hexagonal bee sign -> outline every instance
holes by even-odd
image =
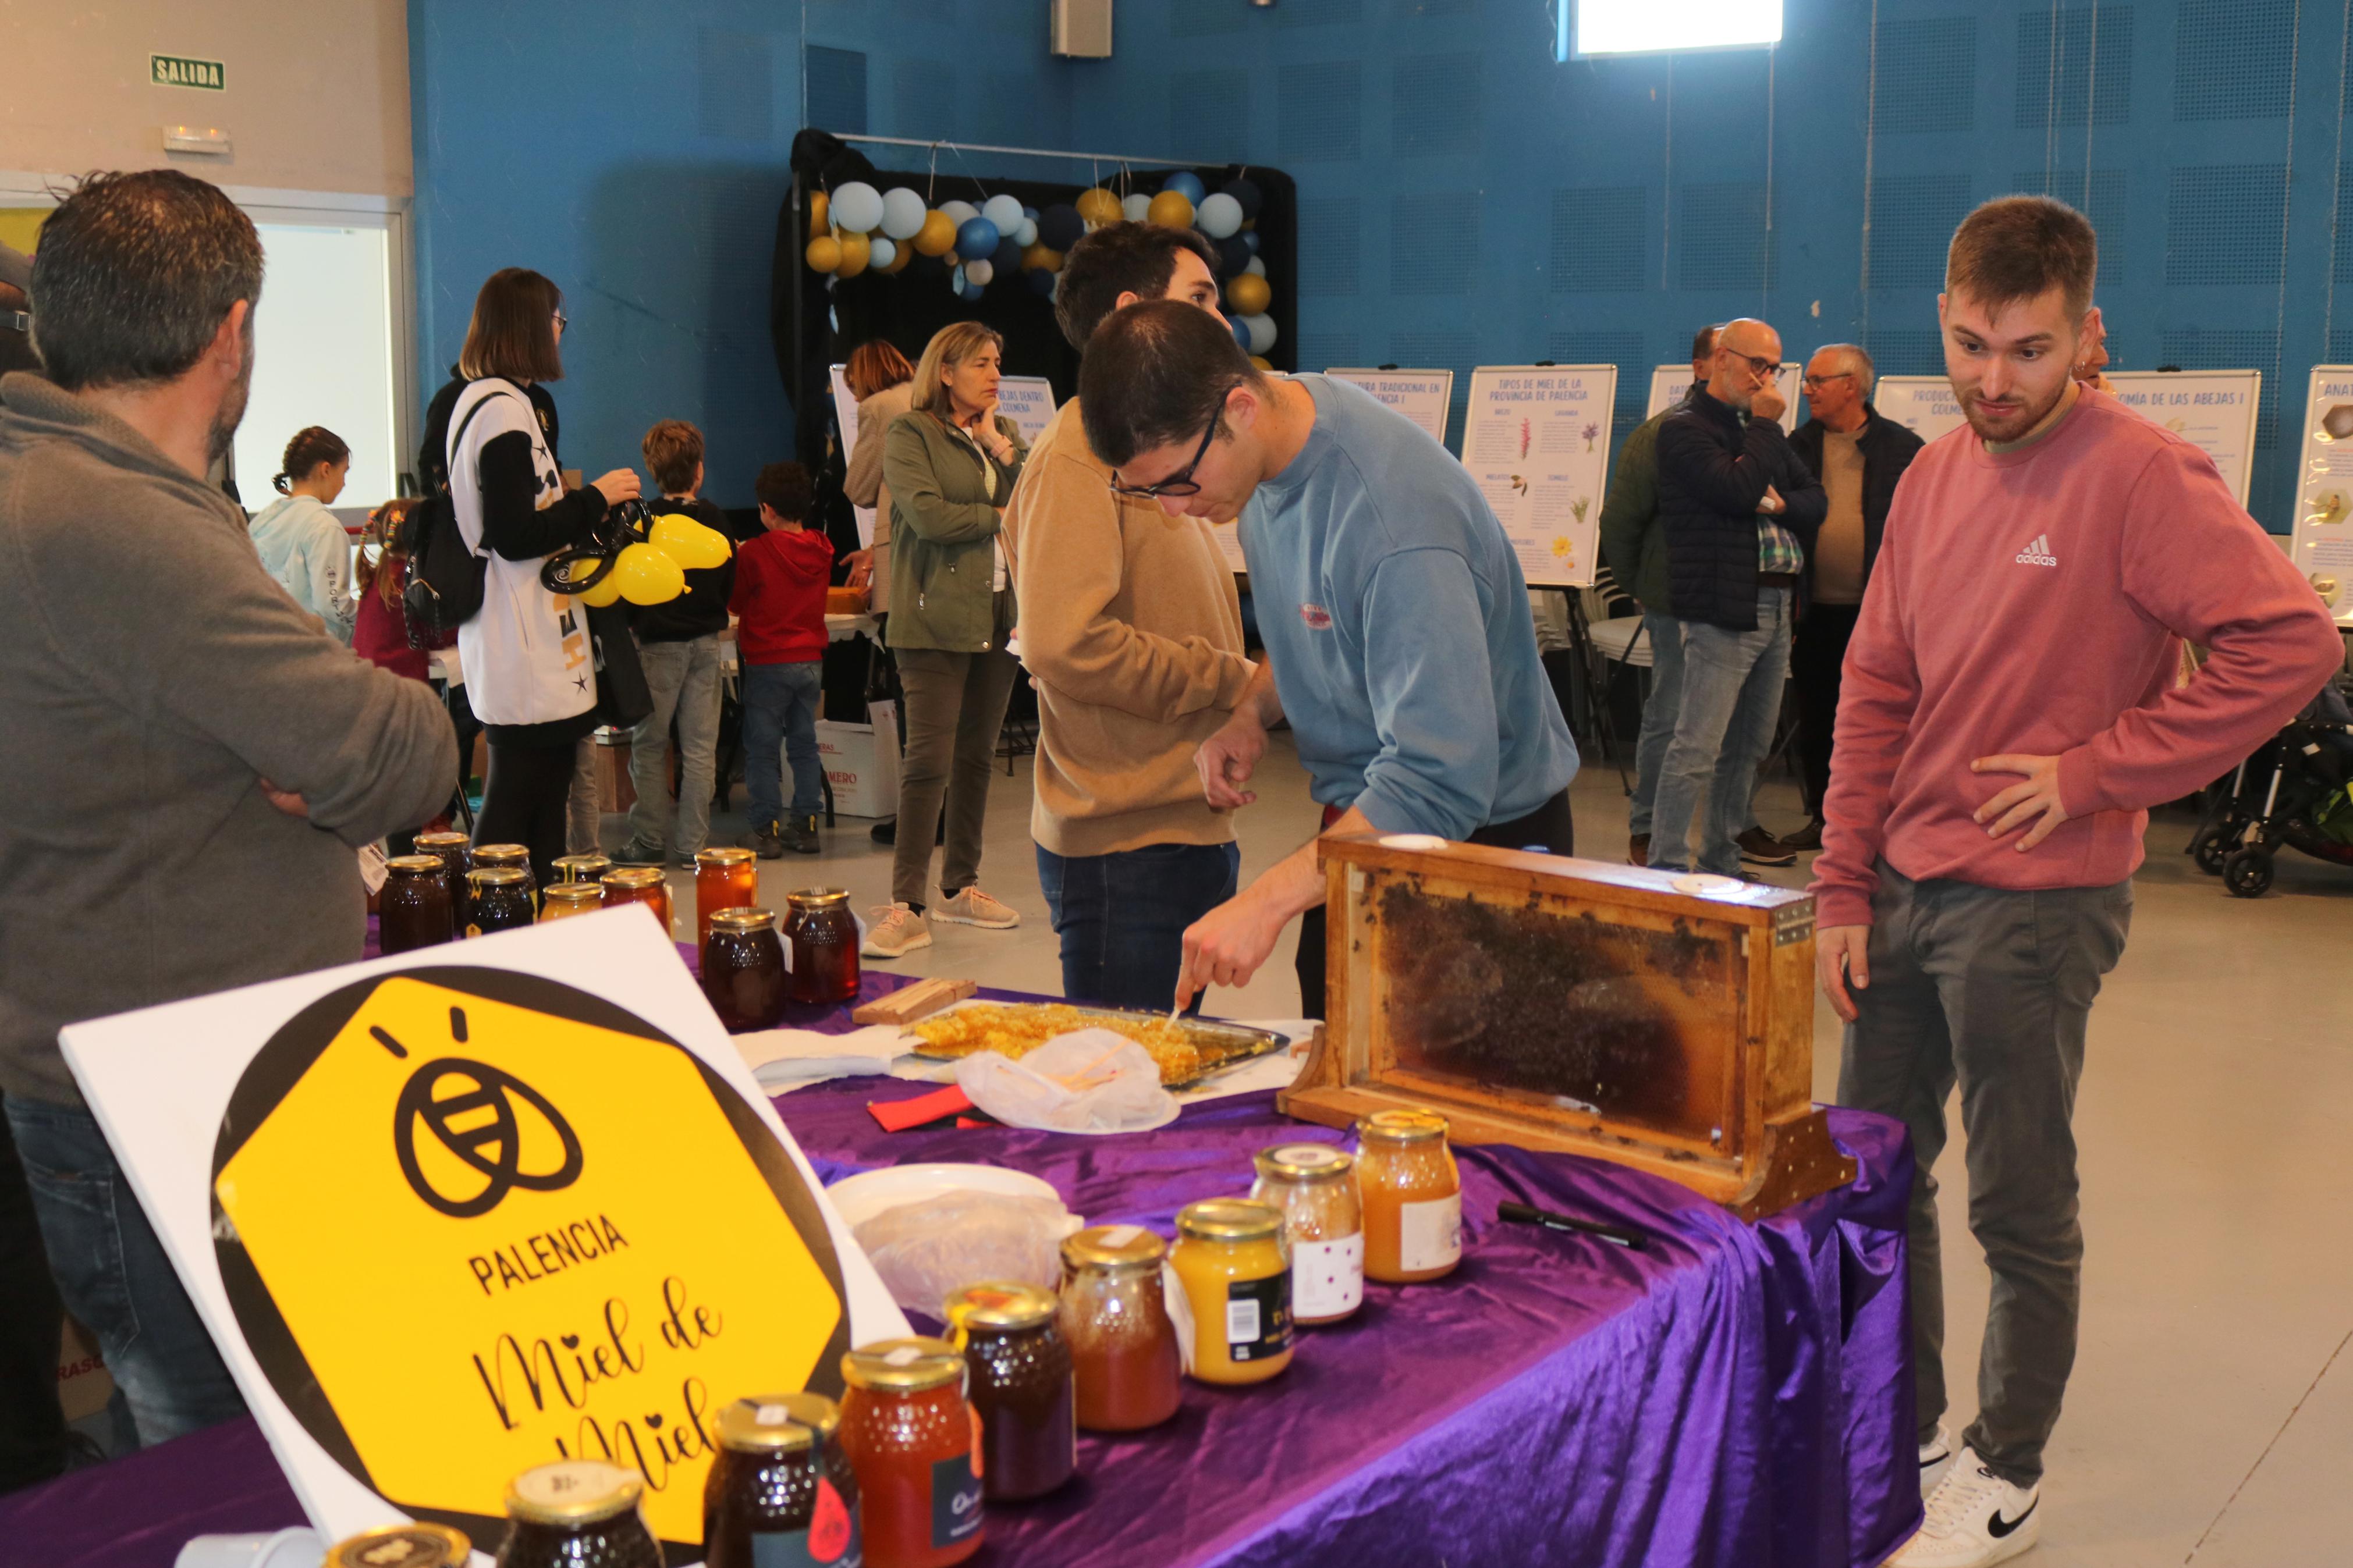
[[[569,985],[506,970],[430,966],[376,976],[328,994],[277,1029],[237,1079],[214,1147],[211,1186],[214,1248],[232,1311],[265,1376],[311,1437],[353,1477],[412,1515],[456,1524],[480,1543],[498,1540],[504,1483],[524,1468],[564,1457],[608,1458],[645,1473],[648,1517],[665,1543],[693,1554],[718,1410],[743,1390],[805,1386],[835,1393],[849,1331],[842,1271],[816,1196],[757,1113],[696,1055],[633,1014]]]

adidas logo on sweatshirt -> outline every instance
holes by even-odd
[[[2051,553],[2046,534],[2039,536],[2014,557],[2018,563],[2053,567],[2059,565],[2056,558]]]

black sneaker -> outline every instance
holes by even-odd
[[[1742,859],[1750,864],[1777,867],[1793,865],[1797,857],[1797,850],[1759,826],[1752,826],[1736,837]]]
[[[1822,835],[1824,824],[1819,818],[1810,822],[1804,828],[1782,840],[1787,847],[1801,853],[1819,852],[1822,847]]]
[[[896,821],[895,817],[880,820],[871,827],[870,836],[873,843],[885,846],[895,846]]]
[[[660,867],[665,863],[666,856],[662,847],[649,846],[633,838],[613,853],[612,858],[617,866],[649,866]]]
[[[740,847],[753,849],[760,859],[778,859],[785,854],[786,843],[778,823],[772,822],[755,826],[754,831],[740,840]]]
[[[786,819],[780,829],[783,844],[794,852],[803,854],[818,854],[822,847],[819,831],[819,819],[815,814]]]

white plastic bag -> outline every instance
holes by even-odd
[[[955,1079],[976,1107],[1009,1126],[1085,1134],[1144,1131],[1173,1121],[1179,1111],[1175,1099],[1162,1087],[1157,1065],[1138,1043],[1104,1028],[1085,1028],[1054,1037],[1017,1061],[991,1050],[959,1060]]]
[[[887,1209],[856,1226],[852,1232],[900,1307],[937,1318],[949,1293],[978,1280],[1014,1280],[1050,1289],[1060,1283],[1060,1243],[1082,1226],[1057,1199],[962,1190]]]

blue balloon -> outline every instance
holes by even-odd
[[[965,299],[971,301],[978,301],[984,297],[985,289],[981,284],[967,279],[962,295]]]
[[[1167,176],[1163,182],[1162,190],[1180,192],[1197,207],[1207,193],[1203,182],[1189,171],[1179,171]]]
[[[1011,235],[1003,237],[992,255],[994,266],[999,274],[1008,276],[1019,268],[1022,248]]]
[[[1238,343],[1246,353],[1250,352],[1250,332],[1242,317],[1236,315],[1228,319],[1232,333]]]
[[[1024,216],[1028,219],[1034,221],[1039,217],[1040,214],[1039,208],[1024,205],[1023,210]]]
[[[1050,298],[1054,294],[1058,281],[1058,274],[1039,268],[1023,273],[1034,293]]]
[[[1240,237],[1250,255],[1259,254],[1260,247],[1259,236],[1255,230],[1243,231]]]
[[[956,254],[967,260],[976,259],[991,255],[1000,244],[1000,235],[997,226],[985,216],[976,216],[966,220],[959,228],[955,247]]]
[[[1043,210],[1038,218],[1039,240],[1051,249],[1066,253],[1086,232],[1084,220],[1071,204],[1058,204]]]
[[[1262,194],[1253,183],[1245,178],[1238,178],[1227,183],[1222,188],[1224,194],[1233,196],[1241,206],[1246,220],[1254,220],[1261,215],[1263,199]]]
[[[1246,236],[1235,235],[1211,243],[1217,247],[1219,258],[1221,273],[1229,276],[1243,272],[1251,258],[1251,247],[1245,243]]]

